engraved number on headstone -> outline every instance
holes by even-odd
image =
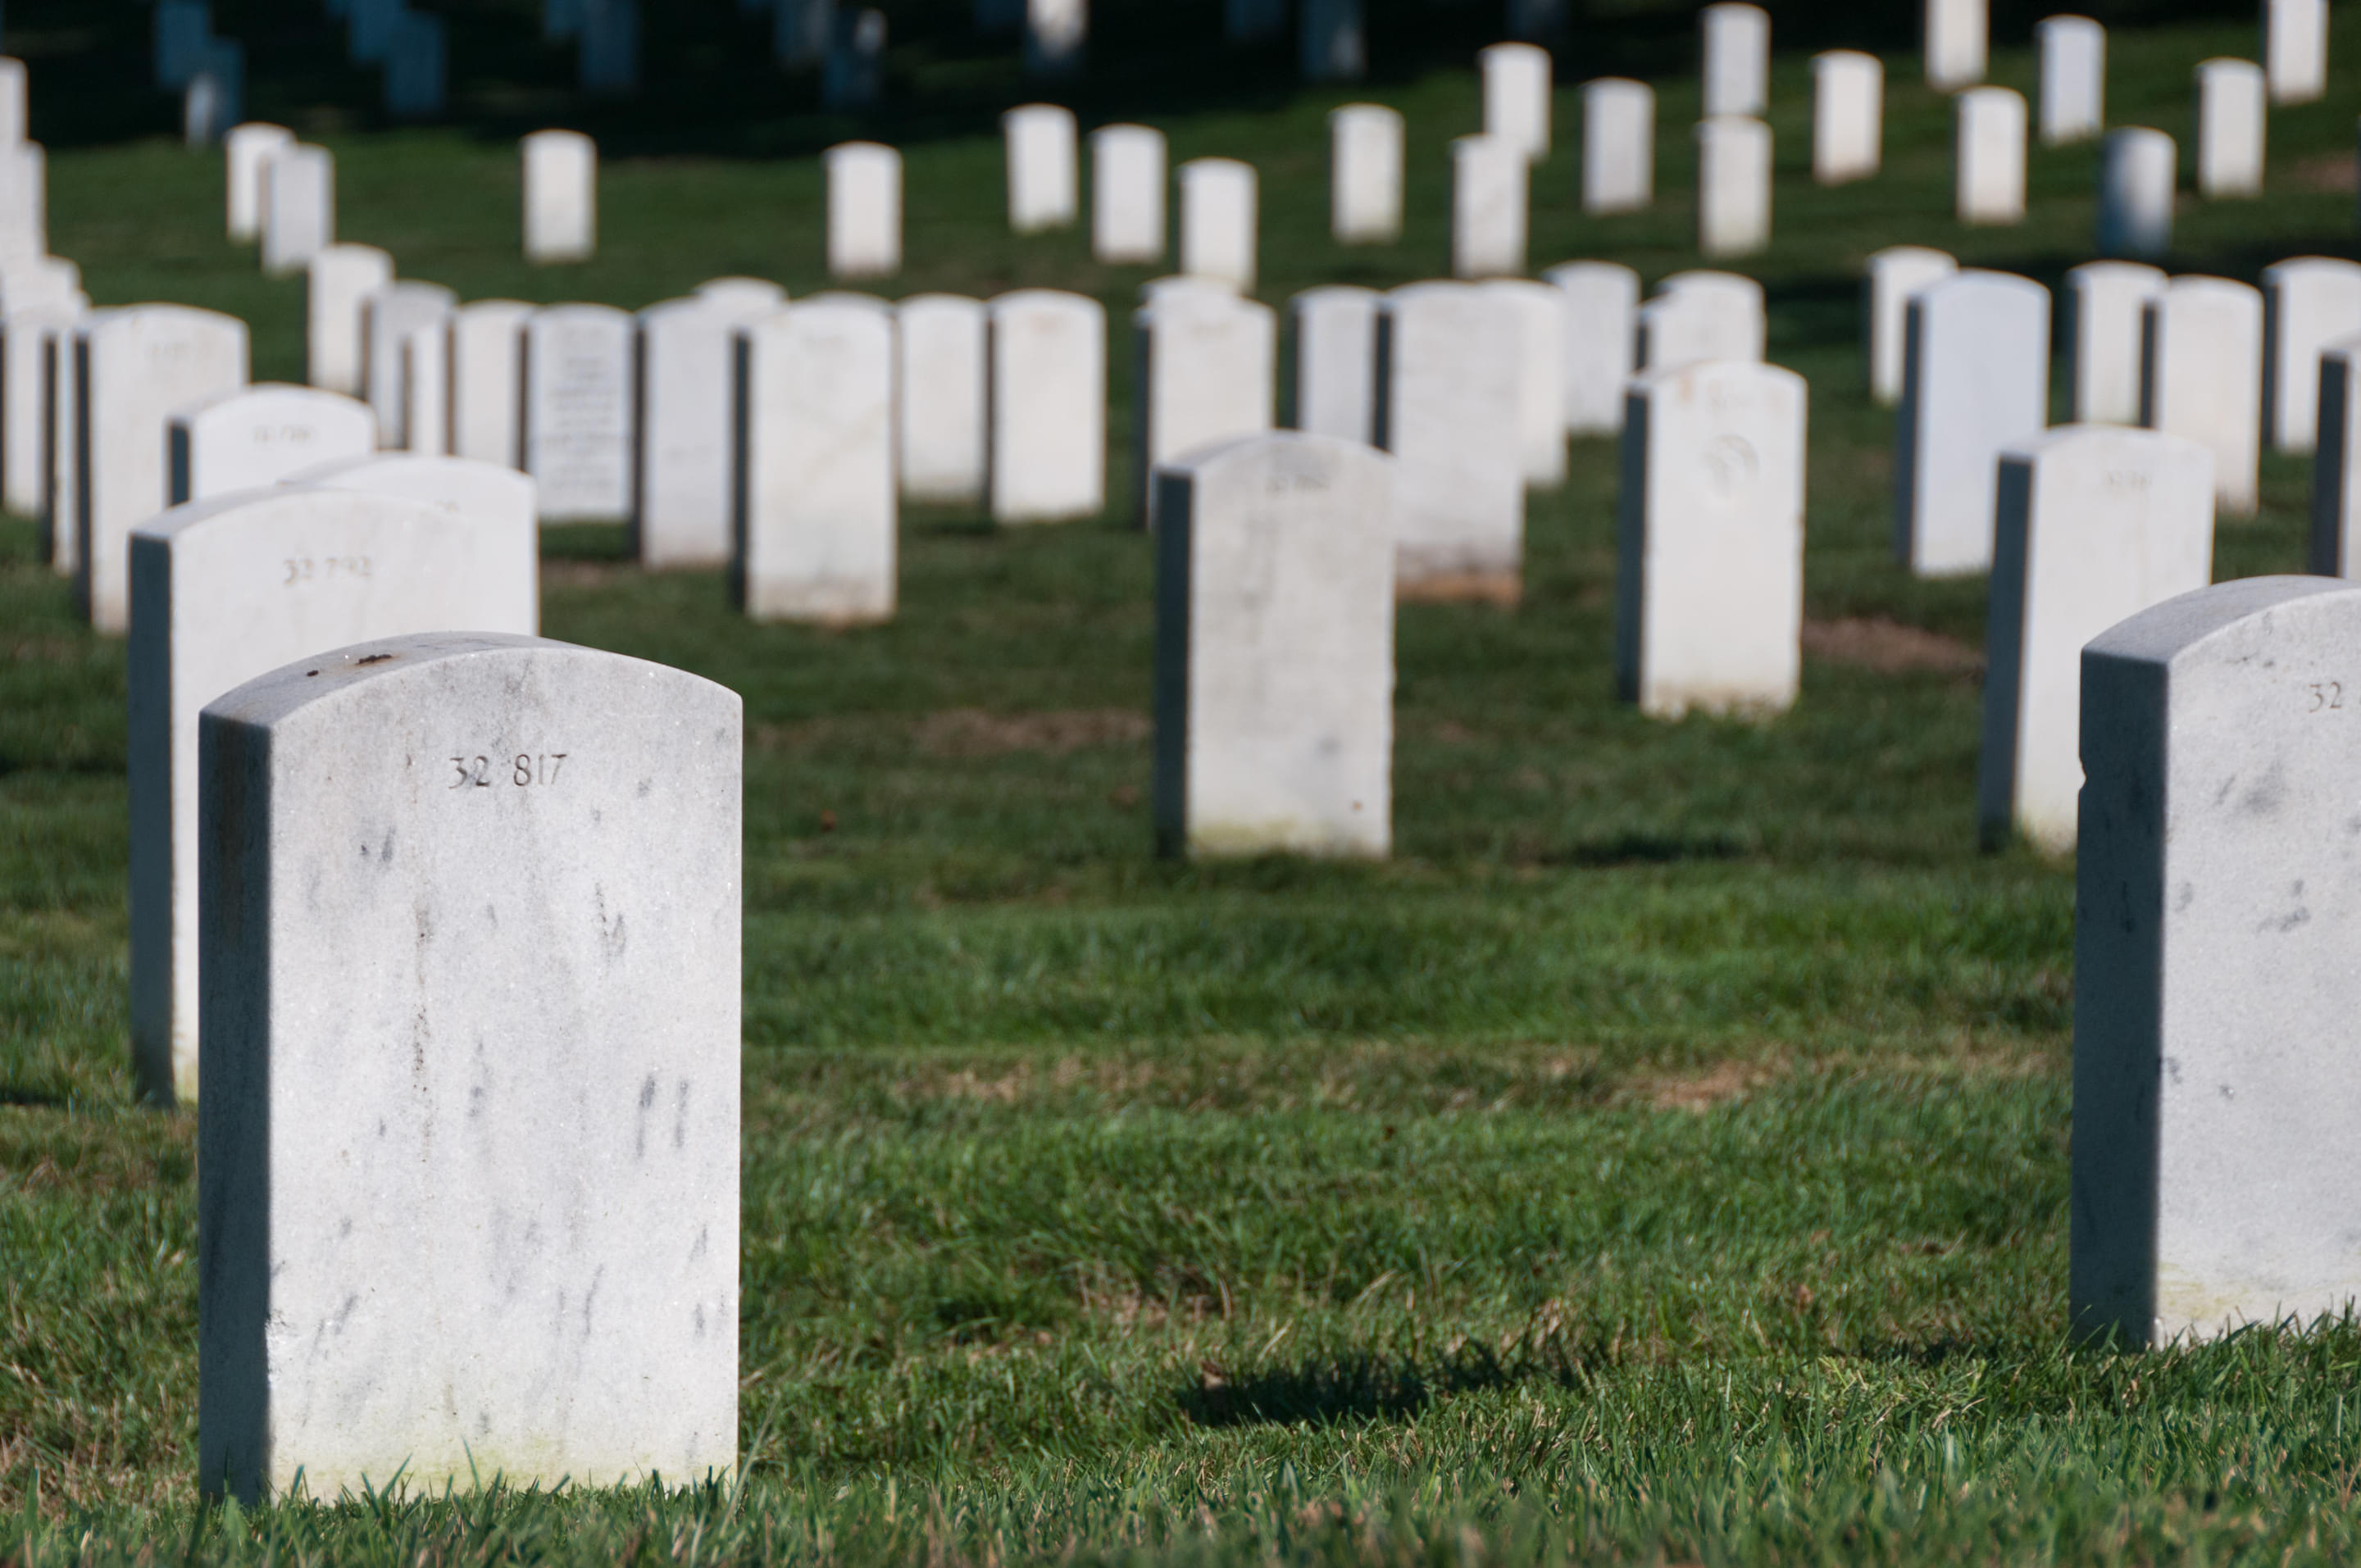
[[[518,754],[510,762],[508,769],[509,782],[516,787],[555,784],[569,753],[548,753],[541,754]],[[491,758],[481,754],[472,757],[454,756],[449,759],[456,773],[450,788],[475,787],[490,788],[496,781],[496,769]]]
[[[301,424],[258,425],[250,432],[256,445],[300,444],[312,443],[317,433],[313,426]]]
[[[368,579],[373,576],[373,562],[368,556],[314,558],[291,558],[284,560],[283,565],[287,574],[280,586],[292,586],[302,582],[347,578]]]
[[[2343,691],[2341,683],[2333,680],[2308,684],[2307,688],[2310,698],[2307,713],[2315,713],[2343,708]]]

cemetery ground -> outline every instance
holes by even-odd
[[[1913,583],[1889,559],[1891,417],[1865,397],[1855,280],[1870,250],[1907,240],[2057,282],[2087,252],[2095,148],[2037,149],[2023,228],[1964,231],[1951,221],[1948,110],[1890,59],[1886,174],[1835,192],[1809,185],[1806,62],[1783,55],[1773,78],[1781,183],[1769,284],[1773,356],[1812,382],[1807,659],[1802,702],[1776,723],[1647,721],[1612,701],[1613,447],[1578,444],[1568,488],[1532,499],[1523,607],[1408,606],[1400,619],[1395,859],[1382,865],[1157,862],[1148,821],[1149,551],[1124,519],[996,532],[965,510],[906,512],[900,614],[889,628],[837,634],[744,622],[719,575],[642,576],[618,527],[547,533],[545,632],[685,667],[740,690],[748,714],[741,1476],[685,1492],[348,1498],[336,1506],[203,1510],[196,1497],[194,1117],[135,1109],[126,1066],[123,648],[81,627],[27,520],[0,521],[0,1561],[720,1559],[994,1561],[1042,1557],[1353,1562],[2347,1558],[2361,1541],[2361,1332],[2349,1324],[2133,1356],[2071,1343],[2065,1331],[2072,868],[1974,844],[1982,581]],[[425,131],[337,137],[343,232],[465,295],[649,303],[733,270],[820,289],[817,163],[610,159],[596,263],[534,272],[517,260],[513,145]],[[51,231],[104,304],[159,297],[235,311],[254,323],[257,379],[301,378],[302,282],[265,280],[220,237],[218,165],[156,142],[58,152]],[[1447,137],[1475,126],[1472,75],[1457,69],[1370,92],[1410,115],[1410,233],[1399,247],[1337,251],[1323,227],[1327,95],[1165,121],[1175,156],[1248,156],[1263,174],[1263,299],[1326,280],[1388,284],[1443,270]],[[1124,308],[1147,270],[1096,267],[1081,235],[1009,236],[994,138],[907,142],[908,266],[888,292],[1074,286]],[[2183,208],[2173,269],[2246,278],[2285,255],[2354,253],[2350,143],[2361,29],[2341,15],[2329,101],[2274,115],[2269,197]],[[1693,265],[1689,82],[1664,81],[1655,212],[1586,222],[1573,203],[1577,95],[1561,89],[1557,152],[1536,172],[1533,260],[1624,259],[1650,279]],[[2190,68],[2255,46],[2245,22],[2114,35],[2109,117],[2190,137]],[[2222,525],[2216,576],[2302,569],[2308,463],[2270,457],[2260,519]],[[1129,342],[1116,330],[1112,422],[1122,481]],[[2012,49],[1995,78],[2029,91],[2030,61]]]

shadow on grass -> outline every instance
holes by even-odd
[[[1267,1369],[1233,1379],[1209,1367],[1197,1385],[1180,1389],[1177,1402],[1193,1425],[1213,1428],[1274,1424],[1327,1424],[1391,1419],[1417,1413],[1437,1398],[1457,1393],[1508,1386],[1539,1370],[1511,1368],[1484,1346],[1469,1343],[1431,1369],[1407,1360],[1358,1354],[1309,1358],[1290,1366]]]

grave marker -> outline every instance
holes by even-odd
[[[1006,162],[1009,222],[1013,232],[1027,234],[1066,226],[1077,220],[1079,203],[1077,128],[1072,112],[1056,105],[1032,104],[1011,110],[1002,115]]]
[[[2169,279],[2160,269],[2137,263],[2096,261],[2067,272],[2070,323],[2069,352],[2073,421],[2080,423],[2137,424],[2140,421],[2140,391],[2145,307],[2163,292]]]
[[[1764,114],[1768,104],[1767,86],[1771,18],[1759,6],[1727,1],[1705,6],[1699,14],[1702,30],[1701,115],[1707,118],[1724,116],[1755,117]]]
[[[1698,247],[1708,257],[1733,257],[1755,253],[1768,246],[1771,232],[1773,139],[1771,129],[1760,120],[1724,116],[1700,122],[1695,129],[1698,148]]]
[[[80,580],[82,564],[79,521],[82,507],[79,455],[81,441],[77,341],[90,313],[87,308],[70,323],[41,332],[43,425],[42,454],[47,483],[41,519],[54,574]]]
[[[1624,426],[1624,391],[1634,371],[1640,288],[1639,276],[1630,269],[1614,263],[1582,261],[1553,267],[1543,276],[1563,296],[1565,323],[1563,376],[1567,433],[1575,435],[1619,433]]]
[[[1112,264],[1158,263],[1166,253],[1166,139],[1160,131],[1135,125],[1113,125],[1095,130],[1090,137],[1093,167],[1093,243],[1095,258]]]
[[[1094,300],[1064,291],[1028,289],[1002,295],[988,302],[990,392],[988,493],[993,520],[1003,524],[1056,521],[1095,515],[1105,508],[1105,413],[1106,325],[1104,309]]]
[[[1763,290],[1753,280],[1729,273],[1697,271],[1674,275],[1662,282],[1659,294],[1639,308],[1636,354],[1638,369],[1653,371],[1675,368],[1687,364],[1730,360],[1760,362],[1764,356],[1767,324]]]
[[[2287,104],[2316,101],[2325,94],[2329,19],[2328,0],[2265,0],[2263,10],[2263,62],[2267,70],[2271,102]]]
[[[2218,278],[2179,277],[2144,306],[2141,424],[2198,442],[2213,452],[2219,508],[2233,516],[2252,516],[2259,507],[2263,302],[2259,291],[2246,284]]]
[[[2099,135],[2104,122],[2105,34],[2103,27],[2089,17],[2056,15],[2036,25],[2040,54],[2039,104],[2039,136],[2045,145],[2062,145]]]
[[[1359,81],[1366,73],[1367,54],[1362,0],[1303,0],[1301,12],[1300,54],[1302,80],[1313,83]]]
[[[512,468],[458,457],[397,453],[373,453],[362,457],[330,463],[290,476],[286,483],[335,490],[357,490],[423,502],[437,510],[504,532],[498,536],[533,539],[539,511],[534,481]]]
[[[737,330],[775,312],[781,304],[758,290],[743,295],[705,295],[664,302],[639,313],[637,323],[636,425],[639,442],[634,508],[636,555],[645,570],[726,566],[732,555],[733,388]]]
[[[1154,471],[1161,466],[1207,445],[1272,430],[1275,421],[1276,316],[1268,307],[1218,289],[1181,289],[1162,293],[1135,312],[1134,518],[1143,528],[1156,526]]]
[[[336,243],[334,159],[326,149],[299,143],[274,155],[262,165],[263,194],[260,260],[265,273],[279,277],[303,269],[320,251]]]
[[[899,468],[902,495],[913,500],[972,505],[983,499],[987,462],[987,312],[982,301],[947,294],[923,294],[902,300],[895,311],[900,359],[897,377]]]
[[[1178,170],[1180,214],[1180,270],[1187,275],[1224,280],[1243,290],[1251,290],[1257,281],[1258,178],[1252,165],[1228,159],[1206,158],[1187,161]]]
[[[27,69],[21,60],[0,56],[0,147],[13,147],[24,144],[27,138],[27,108],[28,95]]]
[[[258,122],[233,126],[225,137],[226,230],[229,239],[247,242],[260,237],[263,203],[263,168],[273,157],[295,145],[293,134],[283,126]]]
[[[2210,199],[2260,196],[2264,179],[2267,108],[2266,83],[2262,69],[2251,61],[2218,58],[2202,62],[2196,71],[2199,93],[2198,119],[2197,183],[2199,193]]]
[[[898,272],[902,261],[902,159],[896,150],[876,143],[852,142],[833,146],[822,156],[827,173],[827,258],[830,275],[840,278],[887,277]]]
[[[1551,148],[1553,62],[1548,50],[1526,43],[1503,43],[1479,49],[1477,56],[1482,82],[1483,135],[1500,139],[1529,159],[1545,159]]]
[[[1027,73],[1036,77],[1063,78],[1079,72],[1083,66],[1088,30],[1088,0],[1026,0],[1025,62]]]
[[[1565,345],[1569,327],[1564,293],[1549,283],[1521,279],[1494,279],[1481,285],[1493,296],[1510,302],[1519,321],[1519,438],[1521,478],[1528,488],[1556,488],[1567,477]]]
[[[445,318],[403,334],[399,343],[402,430],[405,450],[425,456],[448,456],[452,444],[450,400],[450,320]]]
[[[394,272],[391,258],[379,247],[350,244],[326,246],[313,258],[307,269],[307,375],[312,385],[349,395],[363,390],[363,302],[371,293],[392,283]]]
[[[523,245],[525,260],[538,265],[588,261],[596,248],[598,158],[596,144],[588,136],[566,130],[544,130],[526,136],[520,143],[523,182]]]
[[[768,280],[743,277],[723,277],[711,280],[697,286],[692,296],[751,315],[763,313],[783,307],[789,302],[783,287]]]
[[[1967,225],[2008,225],[2023,222],[2026,200],[2026,103],[2021,95],[2004,87],[1979,87],[1960,93],[1956,98],[1955,209],[1959,221]]]
[[[390,449],[411,450],[413,440],[407,418],[409,390],[403,372],[402,343],[416,332],[446,329],[457,304],[453,291],[429,282],[400,281],[389,283],[362,298],[362,395],[376,414],[379,444]]]
[[[1340,244],[1387,244],[1400,238],[1402,218],[1404,123],[1400,112],[1379,104],[1350,104],[1331,112],[1329,118],[1332,153],[1331,235]]]
[[[450,327],[451,421],[454,455],[522,470],[525,463],[522,442],[523,334],[535,308],[521,302],[495,300],[469,302],[455,313]]]
[[[1987,0],[1924,0],[1923,51],[1927,83],[1941,91],[1953,91],[1982,81],[1986,71],[1989,37]]]
[[[2311,508],[2310,571],[2319,576],[2361,577],[2361,336],[2332,343],[2323,354]]]
[[[1455,277],[1474,279],[1521,274],[1526,266],[1530,166],[1524,155],[1512,144],[1490,136],[1456,137],[1452,144],[1454,177],[1452,252]]]
[[[1907,302],[1914,293],[1957,272],[1958,262],[1947,253],[1927,247],[1902,246],[1883,249],[1870,256],[1866,279],[1868,326],[1867,338],[1869,380],[1873,400],[1883,406],[1894,406],[1903,394]]]
[[[1582,201],[1585,213],[1601,214],[1643,210],[1653,203],[1653,151],[1655,103],[1653,90],[1642,82],[1603,77],[1584,86],[1583,181]]]
[[[2130,127],[2109,134],[2103,148],[2097,242],[2103,255],[2123,258],[2161,258],[2170,246],[2177,171],[2177,148],[2169,135],[2148,128]]]
[[[168,422],[167,503],[171,506],[279,483],[301,470],[326,462],[364,456],[376,450],[376,420],[368,405],[342,394],[304,387],[266,383],[223,393],[176,411]]]
[[[2265,436],[2275,451],[2299,455],[2311,454],[2316,444],[2321,357],[2328,344],[2361,333],[2361,264],[2339,258],[2303,257],[2280,262],[2264,269],[2265,332],[2264,339]]]
[[[1381,295],[1361,286],[1322,286],[1295,295],[1290,302],[1290,323],[1293,354],[1286,425],[1305,433],[1373,444],[1375,433],[1377,323]]]
[[[1815,56],[1814,179],[1822,185],[1836,185],[1874,176],[1881,167],[1883,67],[1874,56],[1850,50],[1834,50]]]
[[[623,520],[631,513],[635,443],[631,426],[634,323],[628,313],[598,304],[569,304],[535,309],[525,320],[522,330],[522,420],[520,436],[524,469],[536,482],[544,523]]]
[[[836,108],[862,108],[875,104],[884,88],[884,59],[887,45],[888,25],[884,12],[866,7],[851,16],[840,14],[834,18],[833,34],[823,71],[822,105]]]
[[[1397,597],[1416,599],[1472,599],[1512,607],[1521,596],[1524,513],[1519,433],[1519,317],[1510,303],[1476,284],[1436,281],[1400,287],[1385,296],[1379,313],[1378,445],[1394,455]]]
[[[2040,433],[2048,425],[2050,302],[2048,291],[2026,278],[1981,269],[1966,269],[1923,289],[1906,302],[1904,392],[1897,414],[1895,537],[1896,559],[1921,578],[1987,572],[1993,559],[1995,467],[1999,452]]]

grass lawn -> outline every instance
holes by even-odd
[[[742,1476],[702,1490],[357,1498],[241,1513],[196,1504],[194,1118],[134,1109],[126,1067],[124,652],[80,627],[26,520],[0,521],[0,1562],[609,1560],[1446,1562],[2342,1561],[2361,1551],[2361,1332],[2349,1325],[2132,1357],[2070,1347],[2065,1333],[2072,868],[1974,848],[1981,582],[1913,583],[1890,564],[1891,418],[1865,397],[1856,277],[1872,249],[1915,241],[2056,282],[2088,254],[2095,148],[2037,149],[2026,225],[1968,232],[1950,219],[1949,108],[1892,58],[1884,175],[1828,192],[1808,182],[1808,67],[1800,53],[1776,60],[1777,243],[1747,267],[1770,287],[1772,356],[1811,381],[1809,657],[1801,704],[1775,724],[1646,722],[1611,700],[1612,447],[1580,444],[1567,488],[1532,499],[1523,608],[1408,607],[1400,624],[1395,860],[1381,866],[1159,863],[1148,852],[1149,552],[1118,520],[1003,533],[958,510],[906,514],[898,620],[854,634],[746,625],[716,575],[640,576],[617,528],[552,531],[544,582],[548,634],[684,666],[741,691],[748,713]],[[256,97],[337,150],[344,233],[467,295],[645,304],[729,271],[820,288],[820,115],[785,115],[738,150],[616,133],[594,264],[530,271],[518,259],[513,144],[482,127],[378,131],[268,93]],[[160,297],[236,311],[253,323],[257,378],[300,378],[302,292],[221,239],[219,164],[157,138],[57,134],[51,234],[102,304]],[[1270,92],[1157,113],[1175,156],[1242,155],[1260,168],[1266,301],[1322,281],[1404,282],[1444,267],[1448,137],[1476,128],[1474,80],[1458,60],[1371,87],[1409,115],[1411,230],[1398,247],[1341,251],[1326,239],[1324,112],[1356,93]],[[989,122],[920,107],[868,125],[907,147],[908,269],[887,292],[1069,286],[1124,309],[1148,269],[1098,267],[1080,234],[1011,237]],[[2248,278],[2284,255],[2356,252],[2350,164],[2361,27],[2340,15],[2330,102],[2275,114],[2268,199],[2184,206],[2175,268]],[[1534,176],[1533,262],[1612,257],[1653,278],[1691,265],[1694,82],[1664,79],[1655,211],[1591,221],[1576,210],[1578,93],[1560,92],[1558,148]],[[2245,19],[2115,35],[2109,115],[2191,138],[2192,65],[2257,47]],[[2261,518],[2222,529],[2217,576],[2301,570],[2309,463],[2270,458]],[[988,99],[999,70],[915,47],[895,70],[954,104]],[[1125,495],[1129,341],[1115,334],[1113,495]],[[27,51],[67,81],[80,37],[61,22]],[[2031,91],[2023,48],[2000,50],[1995,79]]]

